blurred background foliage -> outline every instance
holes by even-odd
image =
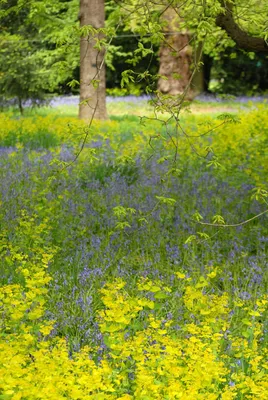
[[[32,104],[42,104],[51,95],[79,94],[79,5],[77,1],[71,0],[42,1],[8,0],[0,0],[0,104],[12,100],[20,106],[30,100]],[[266,94],[268,89],[268,55],[263,53],[251,53],[238,49],[232,41],[225,36],[216,47],[213,41],[204,47],[203,65],[204,75],[204,91],[220,94],[247,95]],[[122,71],[133,68],[137,74],[147,71],[152,75],[156,75],[159,70],[159,54],[160,44],[155,41],[151,42],[145,36],[142,40],[144,47],[153,49],[153,53],[140,58],[134,65],[130,63],[141,39],[140,34],[134,35],[129,22],[118,27],[107,54],[106,83],[108,94],[117,95],[133,94],[138,95],[144,93],[148,83],[145,79],[139,82],[131,83],[122,89],[120,85]],[[118,16],[116,9],[116,2],[107,0],[106,14],[108,26],[113,24]],[[157,82],[150,82],[155,90]],[[70,81],[78,83],[70,85]]]

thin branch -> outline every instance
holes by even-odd
[[[73,164],[74,164],[79,157],[83,150],[85,146],[90,130],[90,128],[94,119],[95,114],[98,106],[98,100],[96,104],[96,105],[93,110],[93,111],[89,124],[85,129],[85,135],[81,146],[78,152],[75,156],[72,161],[65,165],[63,167],[60,171],[61,171],[68,168]]]
[[[192,221],[201,225],[217,227],[224,227],[222,228],[231,227],[238,227],[246,224],[258,218],[268,212],[268,209],[264,211],[247,220],[243,221],[239,223],[233,224],[217,224],[198,221],[192,220]]]

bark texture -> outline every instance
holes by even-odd
[[[81,37],[80,42],[80,102],[84,102],[79,107],[79,118],[86,120],[90,120],[94,117],[96,119],[107,119],[106,102],[106,93],[105,68],[104,59],[105,53],[104,49],[98,50],[94,48],[96,41],[101,36],[95,37],[89,36]],[[105,21],[105,11],[104,0],[80,0],[80,10],[79,14],[80,22],[80,26],[90,25],[96,28],[100,28],[104,27]],[[98,87],[94,87],[91,80],[100,80]]]
[[[159,78],[158,83],[158,90],[165,94],[176,95],[183,94],[188,87],[186,98],[191,99],[203,89],[203,78],[202,71],[197,71],[192,81],[190,87],[189,85],[193,72],[193,52],[189,43],[190,41],[190,35],[186,32],[179,32],[175,34],[170,34],[170,32],[178,32],[178,27],[180,22],[176,13],[171,7],[163,14],[167,24],[165,28],[166,33],[165,37],[165,41],[162,45],[159,53],[160,63],[159,74],[164,76],[166,78]]]
[[[241,29],[235,21],[232,10],[233,10],[233,4],[228,1],[221,0],[221,5],[226,9],[223,13],[218,16],[216,21],[217,25],[226,31],[229,36],[233,39],[239,48],[247,51],[258,52],[268,52],[268,43],[264,39],[256,37],[251,36],[245,31]]]

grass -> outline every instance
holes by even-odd
[[[107,102],[107,110],[110,118],[126,116],[127,115],[135,116],[139,117],[144,116],[150,117],[154,116],[154,108],[148,104],[146,100],[142,100],[138,102],[132,101],[115,101]],[[247,103],[238,103],[231,100],[225,100],[224,103],[220,102],[213,102],[209,101],[205,102],[196,100],[189,106],[191,111],[196,114],[200,114],[204,113],[209,114],[217,114],[225,112],[232,112],[236,113],[243,110],[251,110],[253,105],[250,101]],[[26,108],[24,112],[24,116],[31,116],[35,115],[42,116],[54,115],[72,117],[77,117],[78,113],[78,105],[60,105],[55,107],[50,107],[44,106],[34,109]],[[20,116],[18,108],[12,108],[11,110],[13,117],[18,117]],[[254,103],[254,106],[258,106],[261,103]]]
[[[232,228],[203,227],[199,222],[238,223],[267,209],[267,167],[265,151],[267,147],[268,127],[267,107],[263,105],[251,111],[239,112],[240,123],[229,122],[213,130],[220,122],[215,115],[185,115],[181,121],[188,134],[197,135],[212,130],[201,138],[188,138],[182,132],[178,138],[178,152],[175,166],[173,142],[162,125],[151,120],[140,126],[137,116],[122,116],[128,109],[121,106],[121,115],[114,113],[110,121],[94,124],[89,132],[86,147],[76,162],[71,163],[83,139],[85,126],[70,114],[70,110],[61,116],[58,111],[39,110],[37,114],[28,114],[22,119],[11,113],[2,115],[0,126],[1,165],[0,178],[1,267],[0,274],[2,289],[0,297],[1,328],[0,341],[0,394],[3,399],[170,399],[266,399],[265,358],[267,351],[267,214],[255,219],[251,223]],[[171,124],[168,128],[173,139],[177,137]]]

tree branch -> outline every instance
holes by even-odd
[[[250,35],[245,31],[241,29],[237,23],[234,20],[233,11],[232,13],[233,4],[228,1],[220,0],[221,4],[225,11],[218,15],[216,20],[216,24],[227,32],[228,35],[232,38],[239,48],[247,51],[258,52],[268,52],[268,43],[262,38],[255,37]]]
[[[221,227],[225,228],[232,227],[238,227],[248,223],[252,221],[257,218],[258,218],[268,212],[268,209],[266,209],[266,210],[258,214],[251,218],[246,220],[239,223],[231,224],[224,224],[210,223],[198,221],[193,221],[196,223],[203,225],[217,227]]]

